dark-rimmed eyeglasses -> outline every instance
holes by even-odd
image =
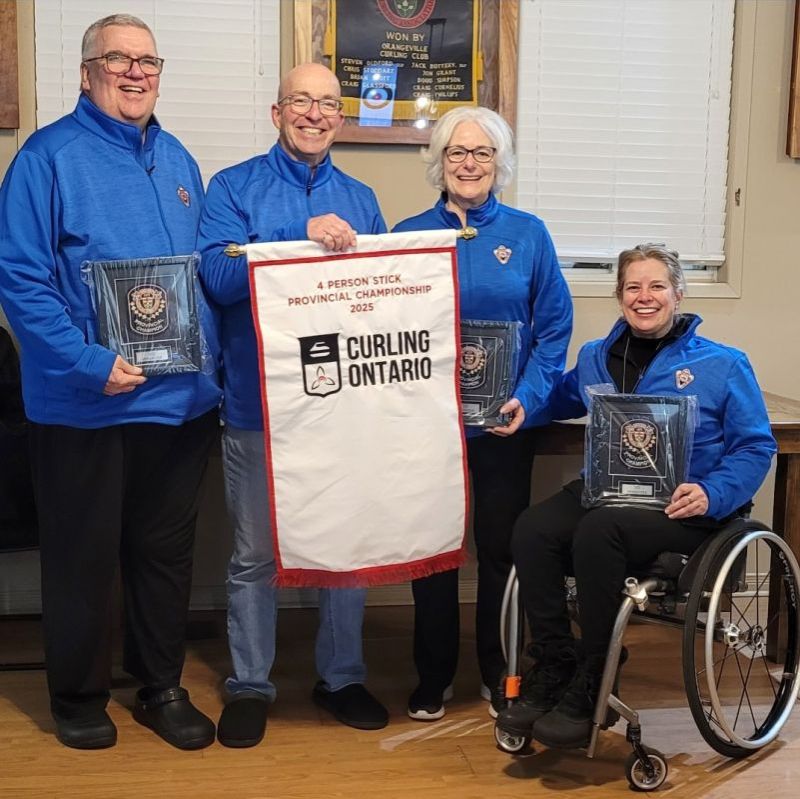
[[[94,61],[104,61],[108,72],[119,75],[126,74],[132,67],[133,63],[137,63],[143,74],[153,76],[161,74],[165,59],[152,56],[147,56],[139,58],[134,58],[120,53],[112,52],[94,58],[84,59],[84,63],[88,63]]]
[[[316,99],[306,95],[300,94],[296,95],[288,95],[278,100],[278,106],[289,105],[297,114],[305,114],[310,111],[314,103],[317,103],[321,114],[325,116],[335,116],[342,110],[343,106],[342,100],[334,98],[326,98]]]
[[[444,149],[445,156],[452,163],[461,163],[465,161],[467,156],[471,154],[474,160],[478,163],[488,163],[492,161],[496,152],[496,148],[487,146],[483,146],[471,149],[468,149],[461,146],[449,146]]]

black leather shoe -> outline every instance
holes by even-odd
[[[385,707],[376,699],[372,696],[362,684],[350,684],[336,691],[328,691],[321,680],[313,688],[312,698],[315,703],[329,712],[339,721],[344,724],[358,729],[373,730],[384,728],[388,722],[388,713]]]
[[[215,725],[210,719],[195,708],[190,701],[188,692],[184,688],[175,687],[152,694],[149,689],[141,689],[138,693],[132,716],[139,723],[153,730],[163,739],[172,745],[183,750],[191,750],[203,748],[211,744],[215,737]]]
[[[100,749],[115,746],[117,739],[117,729],[105,710],[101,710],[88,715],[74,718],[65,718],[54,714],[53,716],[56,726],[56,735],[59,741],[66,746],[78,749]]]
[[[218,725],[217,736],[220,743],[226,747],[239,748],[251,747],[260,743],[265,734],[269,704],[266,697],[254,697],[251,693],[243,696],[233,696],[223,709]]]

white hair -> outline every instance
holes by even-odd
[[[112,26],[134,27],[142,29],[148,32],[155,43],[155,38],[150,28],[144,21],[137,17],[129,14],[123,14],[119,13],[108,16],[98,20],[88,27],[83,37],[81,51],[81,56],[82,62],[95,56],[94,50],[98,34],[102,29]]]
[[[516,162],[513,146],[513,134],[509,125],[499,114],[485,107],[464,106],[456,108],[444,114],[436,123],[431,135],[429,146],[422,149],[422,158],[426,165],[426,176],[429,183],[441,192],[444,188],[443,150],[447,147],[456,127],[463,122],[475,122],[484,131],[496,149],[494,161],[495,167],[495,176],[492,192],[496,193],[502,190],[512,179]]]

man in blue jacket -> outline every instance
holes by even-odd
[[[269,703],[275,699],[276,690],[269,678],[275,655],[277,591],[274,585],[275,563],[272,545],[256,337],[251,315],[247,262],[224,255],[226,245],[260,241],[311,240],[337,252],[355,243],[355,233],[376,234],[387,232],[373,191],[334,167],[327,152],[344,121],[339,83],[331,71],[318,64],[304,64],[290,71],[281,82],[277,101],[272,107],[272,119],[280,138],[269,152],[218,173],[211,181],[200,224],[198,245],[203,257],[200,273],[208,293],[221,307],[225,402],[224,407],[223,461],[228,509],[236,537],[228,572],[228,632],[234,674],[226,680],[227,701],[218,725],[218,739],[228,747],[255,746],[264,737]],[[312,694],[314,701],[344,723],[360,729],[380,729],[389,721],[385,708],[365,689],[361,634],[366,589],[324,589],[320,591],[320,621],[316,644],[316,664],[320,678]]]
[[[43,620],[48,682],[57,736],[67,746],[89,749],[113,746],[118,732],[106,711],[111,677],[110,648],[116,566],[121,570],[125,612],[124,668],[143,684],[135,701],[134,718],[180,749],[196,749],[214,742],[214,724],[191,704],[186,691],[180,687],[199,489],[218,427],[217,410],[221,397],[213,363],[200,372],[145,378],[140,369],[97,342],[98,326],[87,285],[81,280],[81,263],[86,260],[130,259],[192,253],[204,191],[197,164],[176,138],[161,129],[153,114],[163,65],[150,30],[139,18],[116,14],[91,25],[83,36],[80,97],[75,111],[32,135],[11,164],[0,191],[0,301],[20,343],[24,405],[31,427],[33,469],[40,528]],[[213,340],[212,321],[200,297],[203,330]]]

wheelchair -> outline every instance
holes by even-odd
[[[715,751],[728,758],[744,758],[774,741],[787,719],[798,696],[798,658],[800,654],[800,572],[796,558],[783,539],[756,520],[736,519],[706,540],[690,557],[675,553],[663,553],[642,573],[636,573],[625,580],[620,608],[615,621],[595,711],[587,756],[592,759],[609,707],[627,721],[626,738],[633,749],[625,764],[625,773],[632,790],[653,791],[667,779],[668,765],[663,753],[643,744],[639,714],[612,693],[626,627],[634,611],[648,620],[682,627],[682,672],[688,704],[700,734]],[[511,571],[504,596],[501,629],[507,663],[506,701],[512,703],[519,694],[524,625],[515,571]],[[495,740],[500,750],[513,755],[529,750],[531,737],[510,734],[495,724]],[[568,603],[575,610],[574,588],[566,590]]]

